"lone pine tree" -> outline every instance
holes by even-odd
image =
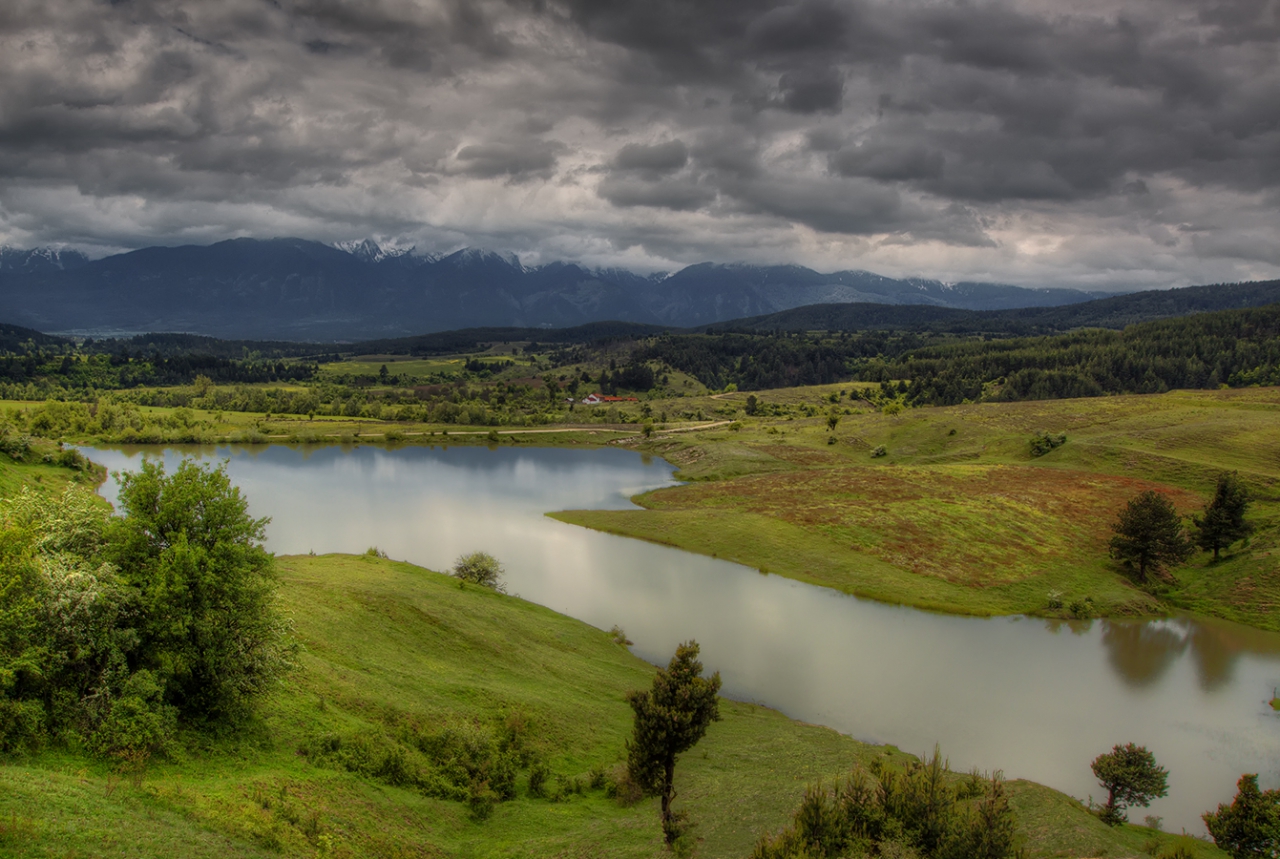
[[[719,720],[718,697],[721,682],[718,671],[709,678],[701,677],[703,666],[698,659],[699,647],[695,640],[680,644],[666,670],[658,670],[650,690],[634,690],[626,697],[634,712],[633,736],[627,743],[629,775],[645,793],[661,797],[661,820],[665,840],[670,846],[683,831],[684,814],[673,813],[671,806],[674,796],[674,770],[679,755],[691,748],[702,738],[711,722]]]
[[[1251,501],[1250,494],[1235,472],[1223,472],[1218,477],[1214,498],[1206,507],[1202,516],[1192,518],[1196,529],[1195,542],[1202,549],[1212,551],[1215,560],[1219,559],[1219,552],[1232,544],[1249,536],[1254,527],[1243,518]]]

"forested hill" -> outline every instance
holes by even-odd
[[[610,321],[557,329],[512,327],[488,327],[463,329],[402,338],[364,341],[343,348],[355,354],[409,354],[422,356],[460,353],[484,348],[495,342],[506,343],[522,342],[555,345],[580,344],[599,340],[648,337],[668,330],[660,326],[637,323]]]
[[[823,304],[797,308],[768,315],[735,320],[714,326],[712,330],[771,331],[932,331],[956,334],[981,333],[1021,335],[1054,333],[1089,327],[1119,329],[1135,323],[1213,311],[1263,306],[1280,301],[1280,280],[1259,282],[1209,285],[1134,293],[1063,306],[991,311],[975,311],[938,307],[911,307],[870,304]]]
[[[1000,339],[987,339],[928,332],[796,333],[777,335],[742,332],[667,335],[650,340],[633,354],[639,360],[661,363],[690,374],[714,389],[732,384],[743,390],[836,382],[849,379],[895,384],[892,392],[912,405],[947,405],[969,400],[1043,399],[1125,393],[1152,393],[1171,389],[1280,384],[1280,303],[1260,308],[1220,311],[1133,325],[1121,331],[1094,328],[1058,335]]]
[[[910,404],[953,404],[968,400],[1052,399],[1122,393],[1157,393],[1172,389],[1232,387],[1280,384],[1280,303],[1264,307],[1201,314],[1134,325],[1119,331],[1092,329],[1058,336],[991,341],[969,340],[929,346],[890,360],[873,359],[860,362],[854,371],[863,378],[886,377],[910,380],[905,396]]]

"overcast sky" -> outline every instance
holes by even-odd
[[[516,253],[528,264],[563,259],[653,271],[700,261],[794,262],[827,271],[858,267],[887,274],[1107,289],[1280,277],[1280,0],[801,0],[136,0],[2,0],[0,12],[0,245],[70,244],[97,254],[155,244],[206,243],[237,236],[298,236],[332,242],[369,237],[436,252],[472,245]]]

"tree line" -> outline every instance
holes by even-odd
[[[1233,387],[1280,384],[1280,304],[1260,308],[1220,311],[1133,325],[1121,331],[1092,329],[1051,336],[1004,338],[888,331],[851,333],[755,333],[739,331],[663,335],[639,342],[633,353],[635,360],[660,363],[692,375],[709,388],[722,389],[731,384],[744,391],[858,380],[872,382],[904,380],[904,401],[909,405],[952,405],[968,401],[1057,399],[1131,393],[1158,393],[1172,389]],[[590,354],[582,349],[574,357],[581,360]]]

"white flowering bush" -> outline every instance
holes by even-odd
[[[105,504],[86,490],[72,488],[59,497],[25,489],[0,503],[0,751],[13,751],[58,736],[82,738],[90,749],[125,763],[138,764],[167,747],[180,720],[196,726],[237,719],[246,714],[253,698],[291,664],[287,622],[276,609],[273,559],[261,545],[265,521],[248,518],[247,504],[222,470],[185,462],[170,476],[155,462],[121,480],[120,505],[124,516],[112,516]]]

